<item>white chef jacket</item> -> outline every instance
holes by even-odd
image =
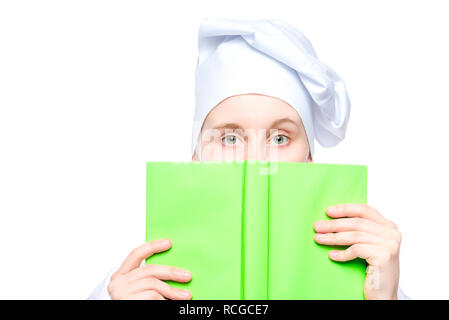
[[[118,267],[115,268],[110,270],[104,280],[98,284],[96,288],[93,291],[88,298],[90,300],[110,300],[111,298],[109,294],[107,289],[112,275],[114,273],[118,270]],[[411,300],[411,298],[404,294],[400,287],[398,287],[398,290],[397,295],[399,300]],[[143,260],[141,264],[141,266],[145,264],[145,260]]]

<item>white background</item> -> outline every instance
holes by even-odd
[[[85,299],[111,268],[119,264],[129,251],[145,241],[145,162],[155,160],[189,160],[194,98],[194,74],[197,56],[197,34],[200,21],[203,17],[246,18],[275,18],[284,20],[301,30],[311,41],[320,59],[333,68],[345,81],[352,103],[352,111],[346,140],[333,149],[316,148],[315,162],[368,164],[368,201],[385,216],[398,224],[403,236],[401,252],[401,286],[406,294],[415,299],[448,299],[446,270],[449,260],[447,249],[449,159],[447,142],[449,67],[449,21],[444,1],[209,1],[0,1],[0,298]]]

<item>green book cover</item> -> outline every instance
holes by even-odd
[[[146,223],[146,242],[167,237],[172,240],[172,248],[147,258],[146,263],[169,265],[189,270],[192,274],[192,280],[187,283],[167,281],[172,286],[190,290],[194,299],[364,299],[363,291],[366,268],[366,261],[360,258],[345,262],[334,262],[327,255],[331,249],[344,249],[344,246],[324,246],[315,242],[313,225],[316,220],[330,219],[324,211],[328,206],[344,203],[366,203],[367,166],[358,165],[327,164],[292,162],[258,162],[245,160],[240,162],[193,162],[187,163],[165,162],[147,162]]]

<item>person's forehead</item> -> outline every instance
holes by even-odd
[[[300,126],[301,120],[296,110],[283,100],[268,96],[256,94],[247,94],[243,95],[233,96],[222,101],[214,108],[211,111],[206,118],[203,126],[211,128],[227,123],[239,124],[243,127],[248,127],[252,126],[259,127],[269,127],[274,121],[284,119],[283,123],[291,123]]]

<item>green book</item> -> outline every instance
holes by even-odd
[[[342,246],[325,246],[315,242],[313,225],[316,220],[330,219],[324,211],[328,206],[344,203],[366,203],[367,166],[358,165],[326,164],[293,162],[257,162],[248,160],[237,162],[147,162],[146,223],[146,242],[168,237],[173,243],[169,250],[150,256],[145,262],[179,267],[192,272],[192,280],[187,283],[167,281],[170,285],[192,291],[192,299],[239,299],[243,300],[254,299],[364,299],[365,260],[359,258],[345,262],[333,262],[328,256],[329,250],[347,248]]]

